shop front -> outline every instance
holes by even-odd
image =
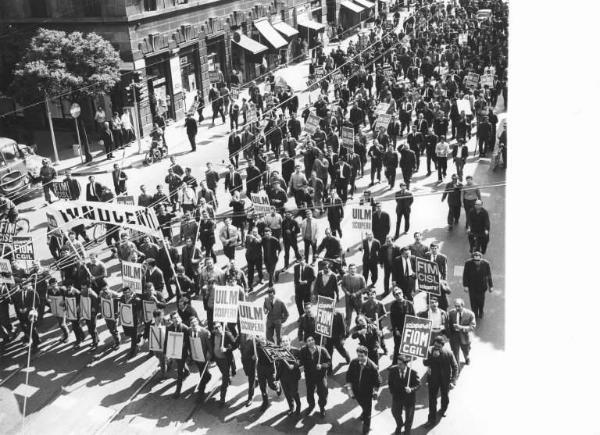
[[[375,19],[375,3],[368,0],[353,0],[353,2],[360,6],[361,6],[365,9],[362,13],[362,21],[371,21]]]
[[[170,62],[169,51],[146,58],[146,74],[149,96],[150,107],[152,114],[152,119],[158,115],[162,116],[166,119],[175,117],[175,111],[172,104],[172,85],[170,79]]]
[[[239,30],[232,33],[232,68],[242,73],[242,82],[247,82],[252,80],[261,75],[263,66],[264,56],[270,51],[268,47],[253,39],[243,34]]]
[[[320,22],[315,20],[312,11],[303,6],[297,8],[297,26],[301,39],[308,42],[308,48],[312,49],[321,44],[323,34],[325,30],[325,25]]]
[[[271,24],[267,18],[263,18],[254,21],[254,28],[257,30],[259,42],[265,46],[267,46],[269,49],[265,56],[267,64],[267,68],[270,70],[275,68],[281,64],[282,60],[282,53],[286,58],[285,53],[288,46],[288,42],[283,37]]]
[[[283,21],[272,22],[273,27],[284,37],[288,44],[286,48],[280,50],[282,59],[282,63],[291,63],[295,61],[297,57],[300,53],[298,47],[299,49],[298,38],[299,32],[291,26]]]
[[[339,21],[344,31],[351,29],[360,30],[360,24],[363,19],[363,13],[365,10],[365,8],[349,0],[342,0],[340,3],[340,17]]]
[[[197,43],[181,50],[179,54],[179,65],[181,77],[182,92],[184,96],[183,100],[184,104],[184,111],[187,112],[193,108],[195,98],[197,94],[198,90],[202,88]]]

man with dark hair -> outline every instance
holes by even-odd
[[[487,247],[489,240],[490,222],[489,215],[486,209],[483,208],[482,201],[478,199],[475,201],[474,206],[469,212],[467,222],[468,222],[467,231],[470,248],[470,252],[477,250],[481,251],[482,255],[486,253]]]
[[[182,332],[184,335],[182,355],[181,359],[176,359],[177,365],[177,376],[176,389],[173,398],[175,399],[179,398],[183,381],[190,374],[189,370],[185,367],[189,348],[189,328],[182,322],[178,312],[172,312],[170,316],[171,320],[171,324],[166,329],[166,335],[164,345],[164,350],[165,354],[168,347],[169,332]]]
[[[411,256],[410,248],[406,247],[400,248],[400,255],[394,259],[392,269],[393,279],[402,290],[405,298],[411,301],[413,300],[413,293],[415,290],[416,276],[415,272],[416,268],[416,262],[415,257]]]
[[[362,413],[360,418],[363,422],[362,429],[362,434],[367,434],[370,430],[372,405],[372,401],[377,399],[381,381],[377,367],[373,361],[369,360],[367,347],[362,346],[358,346],[357,351],[357,358],[351,361],[346,376],[346,388],[350,397],[356,399],[362,409]]]
[[[441,395],[441,406],[440,413],[444,418],[449,402],[449,390],[453,388],[458,372],[458,366],[454,355],[451,350],[444,347],[445,341],[444,337],[438,336],[433,340],[433,344],[428,351],[427,356],[422,363],[430,369],[428,384],[429,390],[429,412],[427,424],[428,427],[435,425],[436,421],[438,391]]]
[[[441,199],[441,203],[448,198],[448,215],[447,219],[448,225],[448,230],[452,230],[453,225],[457,225],[459,220],[462,202],[462,193],[463,185],[458,180],[458,176],[454,173],[452,176],[452,181],[447,184]]]
[[[300,257],[299,262],[294,268],[294,278],[295,300],[298,311],[299,317],[304,314],[304,303],[309,302],[310,300],[312,283],[315,281],[315,270],[309,265],[307,265],[304,258]]]
[[[477,318],[481,319],[483,316],[486,289],[490,294],[493,290],[493,284],[491,270],[489,263],[485,260],[483,260],[481,252],[477,251],[472,253],[472,258],[465,262],[463,273],[463,284],[465,291],[469,293],[471,308]]]
[[[331,358],[327,350],[320,346],[316,345],[314,335],[309,335],[305,338],[306,344],[300,351],[298,360],[300,364],[304,369],[306,386],[306,395],[309,406],[307,410],[307,416],[310,415],[315,406],[314,394],[316,389],[318,397],[318,403],[320,410],[320,417],[325,417],[325,407],[327,403],[328,390],[326,373],[331,363]]]
[[[395,431],[395,435],[400,435],[402,426],[404,426],[405,434],[410,435],[415,410],[416,396],[415,392],[420,388],[420,378],[416,371],[409,368],[407,365],[411,358],[402,355],[399,359],[398,363],[389,368],[389,375],[388,379],[389,391],[392,396],[392,403],[391,410],[397,426]],[[406,420],[403,422],[402,413],[404,409]]]
[[[414,200],[413,194],[407,189],[407,185],[404,181],[399,184],[400,190],[395,193],[396,207],[396,213],[397,217],[396,228],[395,232],[394,239],[398,239],[400,236],[399,231],[402,219],[404,217],[404,233],[407,233],[410,227],[410,219],[411,207]]]

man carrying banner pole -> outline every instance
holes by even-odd
[[[331,359],[329,354],[326,349],[316,345],[313,334],[305,338],[306,344],[300,351],[299,358],[300,365],[304,368],[307,394],[307,399],[309,406],[307,410],[307,415],[310,415],[315,406],[314,394],[316,389],[318,397],[318,403],[320,410],[320,417],[325,417],[325,407],[327,403],[328,390],[326,372],[331,363]]]

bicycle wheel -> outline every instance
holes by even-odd
[[[28,219],[26,218],[21,217],[17,219],[15,223],[16,227],[16,231],[15,232],[16,234],[21,233],[29,233],[30,227],[30,223]]]

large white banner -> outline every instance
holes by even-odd
[[[239,295],[239,290],[237,287],[229,286],[215,286],[214,293],[214,310],[213,315],[214,321],[229,323],[235,323],[237,322]]]
[[[262,304],[258,303],[246,302],[239,301],[238,307],[240,320],[240,333],[257,336],[265,336],[266,332],[266,318]]]
[[[82,223],[101,223],[127,227],[145,233],[155,233],[160,227],[153,208],[148,208],[137,206],[129,206],[118,204],[96,202],[74,201],[67,202],[57,202],[48,208],[49,213],[59,227],[67,229]]]

